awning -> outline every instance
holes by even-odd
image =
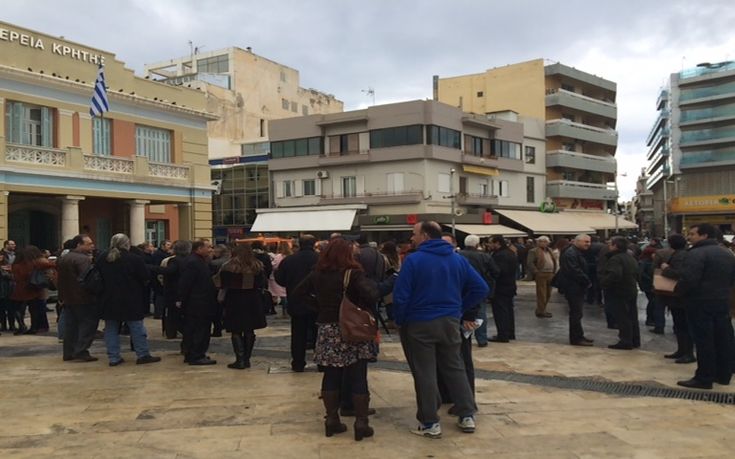
[[[360,228],[361,231],[383,232],[392,231],[404,231],[411,232],[413,229],[413,225],[361,225]]]
[[[498,224],[482,225],[484,224],[455,224],[455,229],[463,233],[472,234],[481,237],[500,235],[506,237],[526,237],[527,233],[521,231],[513,228]]]
[[[566,235],[586,233],[587,234],[596,232],[597,231],[586,223],[576,219],[574,215],[565,215],[567,212],[551,213],[545,213],[538,211],[504,210],[496,210],[502,216],[511,220],[528,229],[537,235],[543,234]]]
[[[613,230],[616,228],[615,217],[616,216],[602,212],[564,211],[560,213],[571,217],[575,220],[596,230]],[[625,219],[619,215],[618,220],[617,228],[622,230],[625,229],[637,229],[638,225]]]
[[[471,173],[488,176],[498,176],[501,174],[497,168],[483,167],[479,166],[463,165],[463,172]]]
[[[314,231],[348,231],[352,228],[357,209],[323,210],[312,209],[306,210],[287,210],[271,211],[267,212],[259,213],[250,231],[254,233],[260,233]]]

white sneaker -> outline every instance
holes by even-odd
[[[460,418],[458,422],[458,426],[462,432],[467,433],[474,433],[476,428],[474,418],[473,416],[469,416]]]
[[[436,439],[441,438],[441,428],[439,422],[427,425],[419,424],[417,428],[410,432],[417,435],[429,438]]]

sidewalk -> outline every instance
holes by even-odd
[[[295,373],[287,372],[288,322],[279,318],[259,335],[253,369],[238,372],[225,367],[232,359],[228,338],[214,338],[212,348],[219,364],[208,368],[182,365],[177,342],[161,339],[158,321],[146,321],[153,351],[164,358],[160,364],[136,366],[132,354],[121,367],[108,368],[102,344],[96,342],[91,352],[102,360],[92,363],[63,363],[56,336],[0,336],[0,457],[201,458],[259,457],[312,458],[450,458],[492,454],[492,458],[581,458],[636,457],[640,458],[735,457],[735,411],[732,406],[675,399],[615,396],[594,392],[562,389],[490,379],[477,379],[478,431],[472,436],[457,431],[453,418],[442,412],[443,440],[429,440],[411,435],[407,430],[414,426],[415,404],[411,375],[399,369],[403,356],[398,343],[388,336],[382,345],[381,364],[372,367],[369,374],[373,404],[379,413],[370,419],[376,431],[375,438],[354,443],[349,432],[330,438],[324,437],[319,392],[320,374],[315,372]],[[585,311],[585,324],[597,347],[579,348],[565,345],[566,319],[561,302],[550,306],[555,318],[545,322],[534,318],[529,285],[521,285],[521,300],[517,302],[518,342],[473,349],[477,368],[510,374],[554,375],[675,385],[675,380],[691,377],[693,365],[676,365],[662,358],[661,353],[672,349],[672,337],[644,334],[644,350],[625,352],[608,350],[605,346],[614,341],[615,332],[606,328],[594,306]]]

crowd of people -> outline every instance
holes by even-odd
[[[81,234],[66,242],[57,257],[31,246],[16,248],[14,241],[6,241],[0,254],[0,329],[26,335],[48,332],[47,301],[51,290],[58,289],[58,327],[64,361],[89,362],[99,360],[88,351],[98,333],[99,320],[104,320],[104,340],[109,366],[124,364],[119,336],[129,334],[137,365],[161,361],[150,351],[144,319],[148,314],[161,321],[161,331],[168,340],[180,338],[183,362],[193,366],[217,364],[208,354],[211,337],[229,333],[234,357],[229,369],[249,369],[257,331],[267,327],[267,319],[279,306],[291,325],[291,369],[302,373],[307,365],[307,349],[314,349],[314,360],[323,374],[321,396],[325,409],[325,435],[330,436],[347,431],[339,416],[355,416],[354,440],[372,436],[368,364],[378,358],[380,338],[377,326],[369,339],[349,339],[344,324],[348,305],[367,312],[386,329],[396,328],[415,383],[418,426],[413,432],[432,439],[442,436],[438,413],[441,403],[453,403],[451,411],[461,432],[475,431],[473,339],[481,349],[490,342],[509,343],[516,339],[515,304],[518,280],[535,282],[535,316],[542,321],[554,319],[548,303],[555,287],[568,303],[569,343],[575,346],[593,346],[582,325],[585,302],[603,306],[608,327],[618,330],[618,341],[607,346],[614,350],[632,350],[642,346],[637,303],[640,289],[648,299],[645,323],[652,333],[664,333],[666,310],[670,310],[678,349],[664,356],[682,364],[698,362],[694,377],[677,383],[687,388],[710,389],[714,383],[728,385],[735,369],[735,344],[731,319],[735,278],[735,255],[723,245],[717,229],[704,223],[691,227],[687,235],[671,234],[666,241],[652,240],[642,245],[618,235],[604,242],[585,234],[553,241],[548,237],[510,241],[498,235],[484,241],[472,234],[459,243],[435,222],[416,223],[410,244],[387,242],[380,245],[336,233],[323,242],[308,234],[267,248],[262,242],[213,246],[207,239],[164,241],[156,248],[147,243],[134,246],[126,234],[114,234],[107,249],[97,252],[90,236]],[[492,312],[496,333],[488,336],[488,311]],[[26,309],[30,314],[30,327],[26,326]]]

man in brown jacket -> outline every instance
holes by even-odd
[[[527,271],[535,281],[536,285],[537,306],[535,313],[538,318],[549,318],[553,315],[545,310],[551,295],[551,281],[557,269],[557,262],[549,247],[550,239],[545,236],[540,236],[537,240],[537,246],[533,249],[529,251],[527,261]]]
[[[93,362],[99,359],[90,355],[89,350],[98,327],[98,317],[96,303],[94,296],[81,287],[79,279],[91,265],[94,246],[92,239],[86,235],[79,235],[72,238],[71,250],[60,258],[57,263],[59,300],[64,304],[63,361]]]

